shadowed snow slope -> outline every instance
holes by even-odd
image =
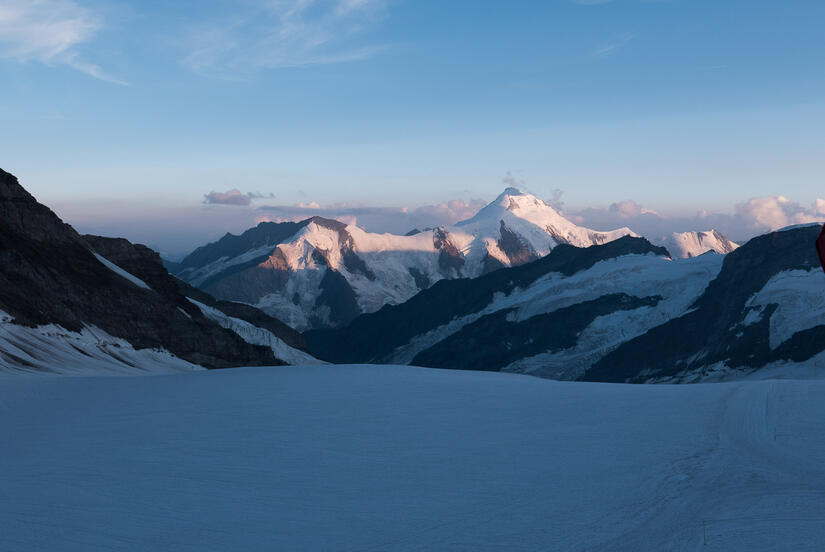
[[[0,520],[0,550],[122,551],[315,550],[656,550],[683,551],[820,550],[825,535],[825,382],[791,380],[681,386],[636,386],[559,382],[517,375],[380,366],[325,366],[244,369],[137,378],[50,378],[0,377],[0,443],[14,443],[0,454]]]

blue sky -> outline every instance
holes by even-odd
[[[544,199],[560,189],[565,211],[595,225],[613,222],[591,214],[633,203],[683,221],[701,211],[732,214],[746,212],[751,198],[790,198],[773,204],[789,217],[815,215],[825,172],[825,3],[818,0],[586,0],[500,1],[360,0],[121,1],[117,0],[0,0],[0,122],[0,166],[18,175],[29,190],[81,228],[152,241],[145,225],[168,233],[185,224],[194,244],[229,230],[239,231],[261,217],[260,206],[319,205],[328,210],[368,206],[408,208],[495,198],[507,176]],[[233,190],[261,195],[245,206],[203,205],[205,193]],[[187,245],[168,240],[171,250]]]

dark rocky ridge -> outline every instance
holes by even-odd
[[[655,306],[662,298],[657,296],[640,298],[618,293],[603,296],[595,300],[587,301],[535,316],[520,322],[511,321],[507,319],[512,309],[504,309],[482,317],[417,355],[410,364],[419,366],[470,370],[499,371],[514,361],[550,351],[553,352],[574,347],[578,339],[578,334],[598,317],[622,310],[631,310],[647,306]]]
[[[730,367],[750,371],[780,360],[804,361],[825,350],[825,324],[799,332],[774,350],[770,349],[769,329],[770,319],[777,306],[769,305],[762,313],[760,322],[744,325],[747,300],[764,287],[774,275],[787,270],[820,270],[815,244],[820,229],[818,225],[775,232],[754,238],[725,257],[722,270],[692,306],[693,310],[623,344],[594,364],[582,379],[592,381],[639,382],[654,378],[671,377],[721,362]]]
[[[525,287],[549,272],[558,272],[568,276],[591,267],[599,261],[630,254],[650,254],[670,256],[666,249],[654,246],[644,239],[627,236],[603,245],[581,248],[565,244],[557,246],[547,256],[531,263],[516,267],[501,269],[473,279],[441,280],[401,305],[386,306],[374,313],[361,315],[344,328],[312,330],[304,333],[313,354],[325,360],[344,363],[381,362],[396,348],[408,343],[410,339],[447,323],[455,318],[478,312],[486,307],[497,293],[508,294],[518,287]]]
[[[240,319],[270,331],[291,347],[306,351],[306,342],[302,335],[281,321],[248,304],[219,300],[205,292],[170,275],[165,268],[159,255],[153,250],[143,245],[134,244],[122,238],[109,238],[84,234],[83,239],[91,245],[92,249],[128,272],[138,277],[166,298],[190,314],[200,313],[199,309],[185,298],[191,298],[221,311],[229,316]]]
[[[224,329],[202,315],[180,292],[174,279],[166,272],[158,256],[145,247],[132,245],[127,241],[89,237],[87,241],[22,188],[14,176],[0,169],[0,309],[14,317],[15,323],[27,326],[55,324],[76,332],[88,325],[95,326],[116,337],[123,338],[136,348],[164,348],[182,359],[210,368],[218,368],[243,365],[276,365],[284,363],[275,358],[269,348],[250,345],[232,332]],[[117,258],[109,260],[146,281],[154,289],[146,290],[125,279],[99,262],[91,250],[95,246],[103,256]]]
[[[288,239],[309,223],[311,218],[300,222],[285,222],[281,223],[263,222],[239,235],[228,233],[216,242],[211,243],[198,248],[179,263],[175,264],[176,271],[180,272],[190,269],[204,266],[216,261],[223,257],[234,257],[252,249],[269,245],[274,246]]]

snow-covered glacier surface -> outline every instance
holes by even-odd
[[[825,528],[825,381],[759,381],[681,386],[639,386],[559,382],[512,374],[461,372],[390,366],[306,366],[228,370],[136,378],[0,378],[0,474],[0,550],[178,550],[185,551],[234,550],[688,550],[692,551],[821,550]]]

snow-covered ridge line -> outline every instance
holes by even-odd
[[[142,289],[151,290],[151,287],[142,280],[121,268],[96,252],[92,252],[98,261],[115,273]]]
[[[224,328],[232,331],[251,344],[265,346],[271,348],[276,357],[292,365],[311,364],[325,364],[307,353],[291,347],[267,329],[256,326],[244,320],[229,316],[221,311],[191,298],[186,298],[193,304],[198,307],[205,316]]]
[[[115,337],[96,327],[87,327],[79,332],[73,332],[54,324],[40,326],[32,328],[14,324],[11,316],[0,310],[0,374],[54,374],[84,376],[95,375],[132,375],[173,373],[200,370],[204,368],[185,361],[162,349],[135,349],[126,340]]]
[[[250,229],[235,238],[233,247],[218,242],[208,245],[215,253],[205,256],[211,261],[198,265],[195,261],[203,256],[203,247],[191,256],[193,260],[176,275],[220,299],[248,303],[302,331],[308,328],[345,325],[359,314],[375,312],[384,306],[402,303],[440,280],[480,276],[498,268],[521,265],[546,255],[560,243],[583,247],[606,243],[626,235],[637,236],[627,227],[603,233],[577,225],[540,199],[514,188],[510,188],[471,218],[453,225],[405,236],[367,232],[357,226],[315,217],[306,221],[291,235],[277,225]],[[270,244],[261,246],[261,239]]]
[[[657,241],[657,244],[666,247],[675,260],[695,257],[710,252],[725,254],[730,253],[740,246],[715,230],[706,231],[677,232]]]

